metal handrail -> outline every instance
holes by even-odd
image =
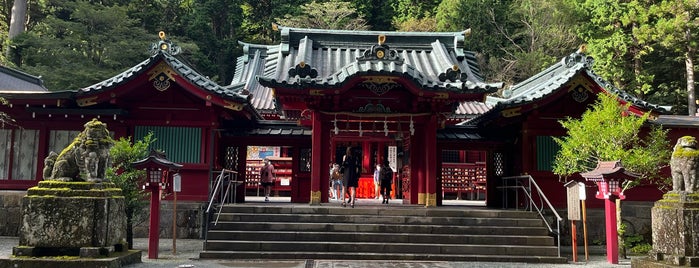
[[[544,193],[540,188],[534,179],[531,175],[522,175],[518,176],[514,176],[502,177],[503,180],[515,180],[518,182],[522,179],[528,179],[528,184],[526,187],[520,183],[517,185],[510,187],[505,186],[508,188],[521,189],[525,194],[529,200],[529,211],[535,208],[537,212],[544,222],[550,233],[554,233],[557,237],[558,256],[561,257],[560,232],[560,222],[563,220],[552,205]],[[546,203],[547,207],[551,210],[555,217],[556,223],[556,229],[555,232],[551,224],[550,224],[544,216],[544,209],[547,208],[543,206],[542,201]],[[537,205],[532,194],[532,185],[535,189],[539,198],[539,205]]]
[[[234,202],[235,204],[235,193],[237,186],[237,176],[238,172],[233,170],[222,169],[220,173],[217,177],[215,181],[211,196],[206,210],[207,216],[211,211],[218,198],[219,203],[217,212],[216,213],[216,219],[213,225],[216,225],[218,221],[223,203],[228,199],[228,196],[231,190],[231,185],[234,184]]]

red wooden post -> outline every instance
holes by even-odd
[[[607,258],[608,262],[612,264],[618,264],[618,237],[615,200],[619,199],[623,200],[625,197],[620,186],[623,179],[629,179],[634,178],[638,175],[625,171],[620,161],[600,161],[595,169],[589,172],[581,173],[581,176],[590,181],[594,181],[598,187],[596,198],[604,200],[605,208],[605,219]]]
[[[616,207],[615,203],[614,198],[604,199],[605,207],[605,214],[606,236],[606,245],[607,259],[609,263],[614,264],[618,264],[618,235],[617,230],[616,211]]]
[[[572,246],[572,252],[573,262],[577,262],[577,237],[575,220],[571,220],[571,226]]]
[[[157,259],[158,257],[159,236],[160,208],[160,188],[157,184],[153,187],[151,187],[150,214],[149,234],[148,257],[150,259]]]
[[[148,259],[158,259],[160,208],[160,191],[166,187],[171,171],[176,171],[184,166],[170,161],[166,159],[165,155],[151,150],[150,155],[146,158],[132,163],[132,167],[139,169],[144,169],[146,172],[146,181],[143,187],[151,190],[149,236]]]

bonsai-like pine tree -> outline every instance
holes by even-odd
[[[553,173],[566,178],[578,173],[593,170],[597,165],[598,161],[613,161],[620,160],[626,170],[639,175],[638,179],[625,181],[622,186],[622,192],[639,184],[653,184],[664,190],[669,184],[669,179],[661,176],[660,169],[668,165],[671,153],[671,149],[666,136],[667,131],[656,125],[651,125],[649,131],[645,133],[643,127],[647,125],[648,113],[641,116],[636,116],[628,112],[629,104],[620,106],[615,95],[600,94],[597,102],[578,119],[568,118],[560,122],[567,131],[567,136],[554,139],[561,147],[554,161]],[[625,258],[625,250],[624,227],[621,223],[621,206],[620,199],[616,199],[616,203],[619,246],[621,256]]]
[[[649,131],[645,132],[643,127],[647,125],[649,113],[637,117],[628,111],[629,105],[620,105],[614,95],[600,94],[597,102],[578,119],[568,118],[560,122],[567,131],[567,136],[554,139],[561,148],[555,157],[552,173],[565,177],[581,172],[586,172],[594,169],[599,161],[613,161],[620,160],[625,169],[639,175],[639,180],[625,182],[625,190],[641,183],[650,183],[655,184],[662,188],[667,185],[666,179],[661,177],[659,170],[668,165],[671,152],[671,148],[666,136],[667,131],[656,125],[650,125]]]

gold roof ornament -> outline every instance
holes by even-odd
[[[386,36],[384,35],[379,35],[378,38],[378,43],[379,45],[383,45],[384,44],[386,40]]]
[[[166,38],[166,35],[164,31],[160,31],[158,34],[160,41],[156,42],[158,43],[152,43],[150,51],[152,55],[155,55],[161,52],[167,53],[171,55],[176,55],[180,53],[181,49],[178,45],[174,44]]]
[[[582,44],[581,46],[580,44],[578,51],[577,49],[577,53],[581,53],[582,54],[586,53],[587,49],[587,44]]]

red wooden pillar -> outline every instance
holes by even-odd
[[[425,140],[425,128],[422,124],[421,127],[416,127],[416,130],[411,142],[410,160],[412,180],[416,182],[411,183],[411,200],[416,200],[410,202],[413,204],[426,205],[427,193],[426,189],[427,185],[425,169],[426,167],[427,156],[426,152],[427,148],[427,144],[424,144]]]
[[[426,200],[425,207],[436,206],[437,202],[437,195],[436,191],[437,181],[437,142],[436,138],[437,124],[437,115],[431,115],[424,129],[425,151],[425,175],[426,189],[425,187],[426,195]]]
[[[323,199],[323,192],[325,192],[325,200],[327,200],[327,190],[322,191],[322,180],[329,181],[329,172],[324,172],[329,166],[329,160],[327,147],[329,143],[329,139],[328,135],[323,135],[323,133],[328,133],[322,121],[321,114],[316,111],[312,111],[312,157],[310,190],[310,205],[319,205]],[[326,182],[326,189],[328,188]]]
[[[604,200],[605,208],[605,213],[606,245],[607,259],[609,263],[614,264],[618,264],[618,238],[617,227],[615,198],[611,197]]]
[[[157,184],[153,187],[151,187],[150,209],[150,220],[148,244],[148,259],[158,259],[159,233],[160,211],[160,188]]]

